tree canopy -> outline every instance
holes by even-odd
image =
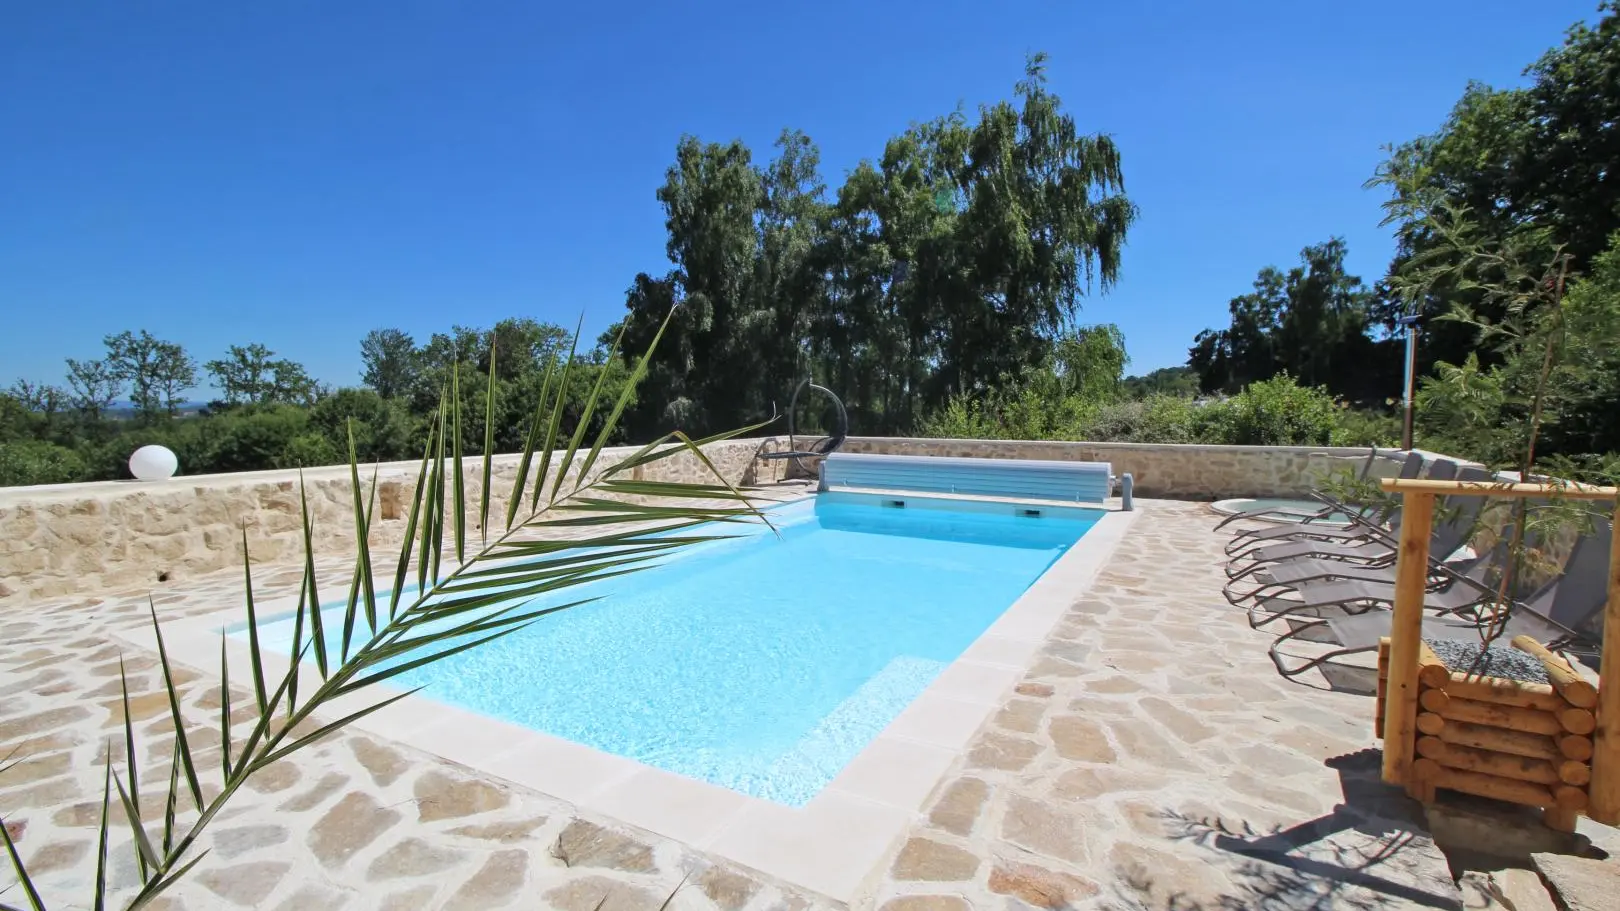
[[[784,130],[771,160],[759,165],[744,144],[682,139],[658,197],[665,210],[671,270],[661,276],[637,275],[626,297],[625,350],[641,350],[673,307],[675,314],[651,371],[650,394],[630,421],[640,434],[675,425],[697,432],[767,417],[800,377],[813,373],[844,395],[853,421],[869,432],[903,431],[952,395],[990,389],[1041,364],[1079,311],[1083,296],[1110,288],[1120,275],[1121,249],[1137,210],[1125,195],[1120,153],[1108,136],[1084,133],[1046,84],[1044,55],[1032,56],[1011,100],[981,107],[975,119],[960,111],[913,126],[888,142],[879,160],[861,162],[831,194],[819,175],[819,153],[808,135]]]

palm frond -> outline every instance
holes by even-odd
[[[184,719],[180,709],[179,695],[156,614],[154,602],[149,598],[149,607],[160,661],[174,728],[174,736],[189,788],[198,810],[202,810],[203,800],[200,785],[184,725]]]
[[[453,364],[438,407],[424,433],[422,455],[385,611],[373,577],[369,536],[380,485],[374,468],[369,494],[363,489],[352,425],[349,431],[349,467],[356,553],[337,650],[331,652],[316,572],[314,523],[302,473],[298,479],[304,555],[287,670],[273,686],[266,680],[246,527],[242,529],[248,648],[257,718],[239,741],[232,738],[229,651],[221,640],[219,716],[223,787],[204,800],[156,607],[148,602],[173,725],[172,757],[161,838],[155,841],[141,817],[138,753],[124,685],[126,775],[115,775],[110,753],[104,774],[103,823],[95,907],[104,907],[107,828],[114,790],[124,808],[142,881],[137,906],[172,886],[207,854],[191,855],[202,832],[253,774],[417,692],[411,688],[327,720],[335,702],[528,628],[549,616],[593,601],[610,589],[585,588],[658,566],[681,549],[734,536],[719,529],[738,522],[769,522],[768,516],[712,462],[702,447],[760,429],[768,422],[697,440],[675,431],[602,466],[604,453],[648,368],[650,352],[642,356],[610,409],[602,408],[607,370],[600,371],[569,429],[568,385],[578,365],[578,331],[565,359],[550,359],[519,459],[503,532],[491,534],[495,398],[499,392],[492,346],[486,389],[477,548],[469,548],[459,361]],[[708,479],[676,483],[645,479],[642,469],[672,458],[693,458]],[[182,788],[189,792],[198,814],[182,827],[177,804]],[[299,693],[300,667],[311,661],[319,678],[308,693]],[[602,419],[582,459],[575,463],[596,418]],[[447,551],[455,564],[442,566]]]
[[[485,432],[480,493],[480,518],[479,525],[481,540],[487,546],[492,473],[492,462],[494,443],[494,411],[496,400],[496,367],[497,347],[495,338],[492,333],[490,346],[488,372],[488,387],[486,391],[486,405],[484,425]]]
[[[247,621],[247,630],[250,648],[251,666],[256,704],[259,712],[263,714],[269,710],[267,702],[264,676],[257,622],[257,616],[253,592],[251,564],[245,521],[242,527],[242,547],[244,566],[244,579]]]
[[[427,467],[432,448],[432,438],[430,434],[424,449],[424,453],[419,467],[410,509],[403,537],[406,544],[401,547],[392,589],[390,593],[388,615],[391,620],[397,611],[401,593],[409,573],[410,561],[413,551],[410,544],[415,537],[427,482]]]
[[[511,495],[509,499],[505,524],[506,530],[510,531],[520,509],[528,481],[533,454],[540,437],[542,425],[548,410],[551,383],[558,359],[554,357],[548,359],[542,381],[541,389],[531,421],[524,448],[519,461]],[[542,486],[544,478],[543,473],[536,483],[537,489]]]
[[[314,653],[319,672],[323,679],[328,675],[327,659],[324,630],[317,584],[317,575],[314,564],[313,525],[309,515],[307,491],[301,469],[299,483],[305,555],[305,580],[308,586],[308,602],[312,608],[310,614],[310,635],[315,646]]]
[[[454,499],[456,510],[453,518],[455,551],[458,564],[466,561],[465,546],[466,542],[465,515],[466,500],[463,461],[463,448],[461,414],[461,403],[459,389],[459,362],[452,363],[451,382],[451,398],[453,413],[453,423]]]
[[[560,435],[569,377],[575,363],[578,343],[583,322],[583,313],[577,327],[557,386],[553,408],[541,454],[541,462],[531,503],[531,512],[538,510],[541,493],[552,459],[553,452]],[[561,488],[568,466],[566,459],[558,468],[550,496],[554,500]]]
[[[15,872],[33,911],[45,911],[45,905],[26,868],[3,818],[0,818],[0,839],[4,840],[5,846]]]
[[[104,749],[103,757],[104,775],[104,787],[100,807],[96,856],[96,868],[92,906],[93,911],[104,911],[106,902],[107,870],[112,781],[112,761],[109,743]]]

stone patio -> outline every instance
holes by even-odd
[[[1091,590],[1080,595],[1029,670],[852,904],[894,911],[1007,907],[1153,909],[1462,907],[1444,860],[1424,833],[1418,806],[1378,782],[1370,699],[1279,679],[1264,652],[1267,640],[1219,597],[1222,538],[1211,533],[1214,517],[1203,504],[1138,500],[1142,515]],[[808,909],[832,903],[668,839],[658,838],[421,752],[355,733],[344,732],[258,775],[213,824],[208,858],[157,907],[303,909],[534,908],[622,911],[668,907],[699,909]],[[0,612],[0,758],[16,746],[27,761],[0,775],[0,811],[53,907],[88,902],[104,742],[121,743],[119,655],[130,671],[132,719],[148,745],[141,780],[161,786],[168,779],[167,712],[155,659],[124,646],[116,634],[144,623],[147,600],[141,595],[58,599]],[[157,595],[162,617],[194,616],[240,603],[241,574],[227,571]],[[204,673],[187,673],[184,692],[208,785],[218,781],[217,682]],[[297,589],[299,569],[282,567],[256,574],[258,595],[267,600]],[[137,880],[125,837],[114,831],[115,880],[126,889]],[[348,581],[348,565],[328,562],[329,592]],[[14,888],[0,902],[27,903]],[[142,815],[161,819],[156,801]]]

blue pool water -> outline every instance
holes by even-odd
[[[551,595],[559,603],[595,595],[601,600],[548,616],[522,632],[394,678],[402,686],[422,686],[435,699],[785,805],[803,806],[1101,516],[1100,510],[1046,509],[1040,518],[1018,517],[1010,506],[940,508],[951,501],[907,500],[903,509],[867,495],[826,494],[774,511],[777,532],[744,527],[743,538],[693,547],[652,570]],[[269,649],[291,642],[290,619],[260,627]],[[341,605],[323,611],[329,631],[341,627]]]

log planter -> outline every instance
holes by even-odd
[[[1549,683],[1538,684],[1458,674],[1443,665],[1422,640],[1433,519],[1437,497],[1521,498],[1605,502],[1609,511],[1620,509],[1620,489],[1577,484],[1419,479],[1384,479],[1381,488],[1402,498],[1390,637],[1381,651],[1378,710],[1374,721],[1384,742],[1381,777],[1420,798],[1431,799],[1438,787],[1542,807],[1547,825],[1569,831],[1580,814],[1607,825],[1620,825],[1620,521],[1611,535],[1598,687],[1591,684],[1537,642],[1515,640],[1515,646],[1540,658]]]
[[[1417,712],[1408,754],[1414,757],[1406,784],[1408,793],[1426,803],[1433,802],[1438,788],[1542,808],[1544,821],[1550,828],[1573,832],[1577,818],[1590,804],[1597,690],[1557,656],[1527,637],[1520,637],[1512,644],[1542,660],[1551,684],[1533,683],[1458,672],[1447,668],[1425,642],[1419,645]],[[1380,642],[1378,657],[1378,695],[1374,726],[1378,737],[1385,737],[1386,688],[1390,661],[1390,639]]]

